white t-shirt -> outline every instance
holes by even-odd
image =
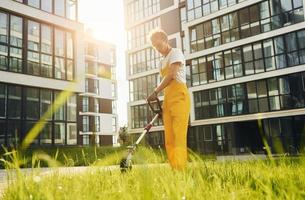
[[[161,60],[161,66],[162,68],[167,66],[167,65],[169,66],[174,63],[179,62],[182,64],[177,72],[176,78],[175,78],[178,82],[182,83],[186,83],[186,71],[185,62],[185,58],[181,50],[176,48],[172,48],[168,55]]]

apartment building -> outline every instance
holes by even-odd
[[[142,88],[143,84],[134,84],[140,80],[144,82],[154,72],[149,68],[147,52],[133,55],[146,46],[141,43],[141,35],[146,34],[131,25],[143,24],[153,18],[167,18],[158,25],[166,31],[176,29],[176,46],[183,49],[187,60],[187,66],[188,84],[192,102],[188,138],[188,146],[192,149],[201,153],[222,155],[251,153],[265,153],[263,142],[267,143],[273,153],[289,152],[296,153],[304,149],[305,133],[304,129],[305,121],[305,95],[304,38],[305,30],[303,0],[202,0],[172,1],[130,1],[125,0],[126,13],[130,18],[126,25],[127,31],[132,31],[128,41],[138,44],[138,48],[129,48],[127,52],[130,88],[129,119],[131,132],[136,132],[146,121],[147,112],[142,96],[148,95],[149,91]],[[164,9],[160,3],[174,6],[178,16],[173,18],[164,17],[169,9]],[[155,14],[147,16],[147,2],[150,5],[157,2],[157,6]],[[148,139],[152,144],[162,145],[163,137],[153,138]],[[154,129],[162,132],[162,125]],[[153,88],[155,84],[146,83]],[[170,37],[174,37],[170,31]]]
[[[85,41],[85,92],[80,94],[79,99],[79,113],[80,117],[79,122],[79,139],[83,145],[112,145],[116,143],[118,138],[117,131],[117,119],[118,117],[116,113],[117,86],[115,70],[116,64],[115,58],[116,52],[115,46],[111,44],[97,40],[88,34]]]
[[[33,141],[33,145],[49,146],[60,145],[91,145],[97,143],[101,145],[112,145],[117,127],[117,121],[115,101],[116,97],[115,64],[115,47],[110,44],[103,43],[92,38],[84,33],[84,25],[78,22],[78,15],[77,0],[0,0],[0,145],[8,146],[19,145],[31,129],[48,110],[52,108],[53,114],[47,117],[43,129],[37,138]],[[71,91],[72,95],[66,96],[62,102],[56,100],[64,91]],[[90,135],[97,135],[90,144]]]

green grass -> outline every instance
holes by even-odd
[[[56,165],[63,166],[88,166],[93,164],[106,156],[109,157],[110,154],[113,158],[116,155],[118,158],[124,151],[126,147],[76,147],[66,147],[35,147],[24,150],[19,150],[16,152],[18,159],[20,163],[19,167],[24,168],[28,168],[40,166],[41,167],[46,167],[50,165],[49,161]],[[15,150],[8,150],[2,149],[0,152],[0,158],[4,159],[8,161],[12,161],[13,157],[11,152]],[[0,162],[0,168],[5,168],[4,162]],[[114,162],[110,164],[114,164],[117,162],[113,161]]]
[[[191,161],[185,171],[174,171],[167,165],[146,165],[149,163],[158,163],[166,161],[164,153],[145,148],[140,148],[135,155],[133,160],[141,165],[135,165],[130,172],[123,174],[117,169],[109,171],[95,166],[107,165],[110,163],[117,162],[118,158],[114,153],[94,163],[86,172],[75,174],[62,174],[55,172],[47,176],[39,174],[39,170],[27,176],[19,173],[16,181],[11,184],[4,194],[3,199],[7,200],[14,199],[92,199],[122,200],[120,199],[132,200],[137,199],[142,200],[159,199],[178,200],[187,199],[194,200],[212,199],[305,199],[305,158],[301,157],[297,158],[282,158],[274,160],[242,161],[216,162],[212,160],[203,160],[194,154],[191,155]]]

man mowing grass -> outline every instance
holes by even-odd
[[[162,80],[150,95],[148,96],[147,101],[152,101],[156,100],[159,93],[164,89],[163,113],[162,113],[165,132],[165,146],[170,165],[174,169],[181,170],[185,168],[187,160],[187,145],[186,141],[187,137],[187,129],[190,110],[190,98],[186,84],[186,78],[185,59],[181,50],[176,48],[172,48],[169,43],[167,34],[162,29],[154,29],[149,35],[152,46],[163,56],[160,65],[160,73]]]

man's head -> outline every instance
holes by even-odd
[[[166,33],[161,29],[153,29],[149,34],[149,38],[152,45],[157,51],[164,55],[165,54],[166,54],[169,48],[168,37]]]

